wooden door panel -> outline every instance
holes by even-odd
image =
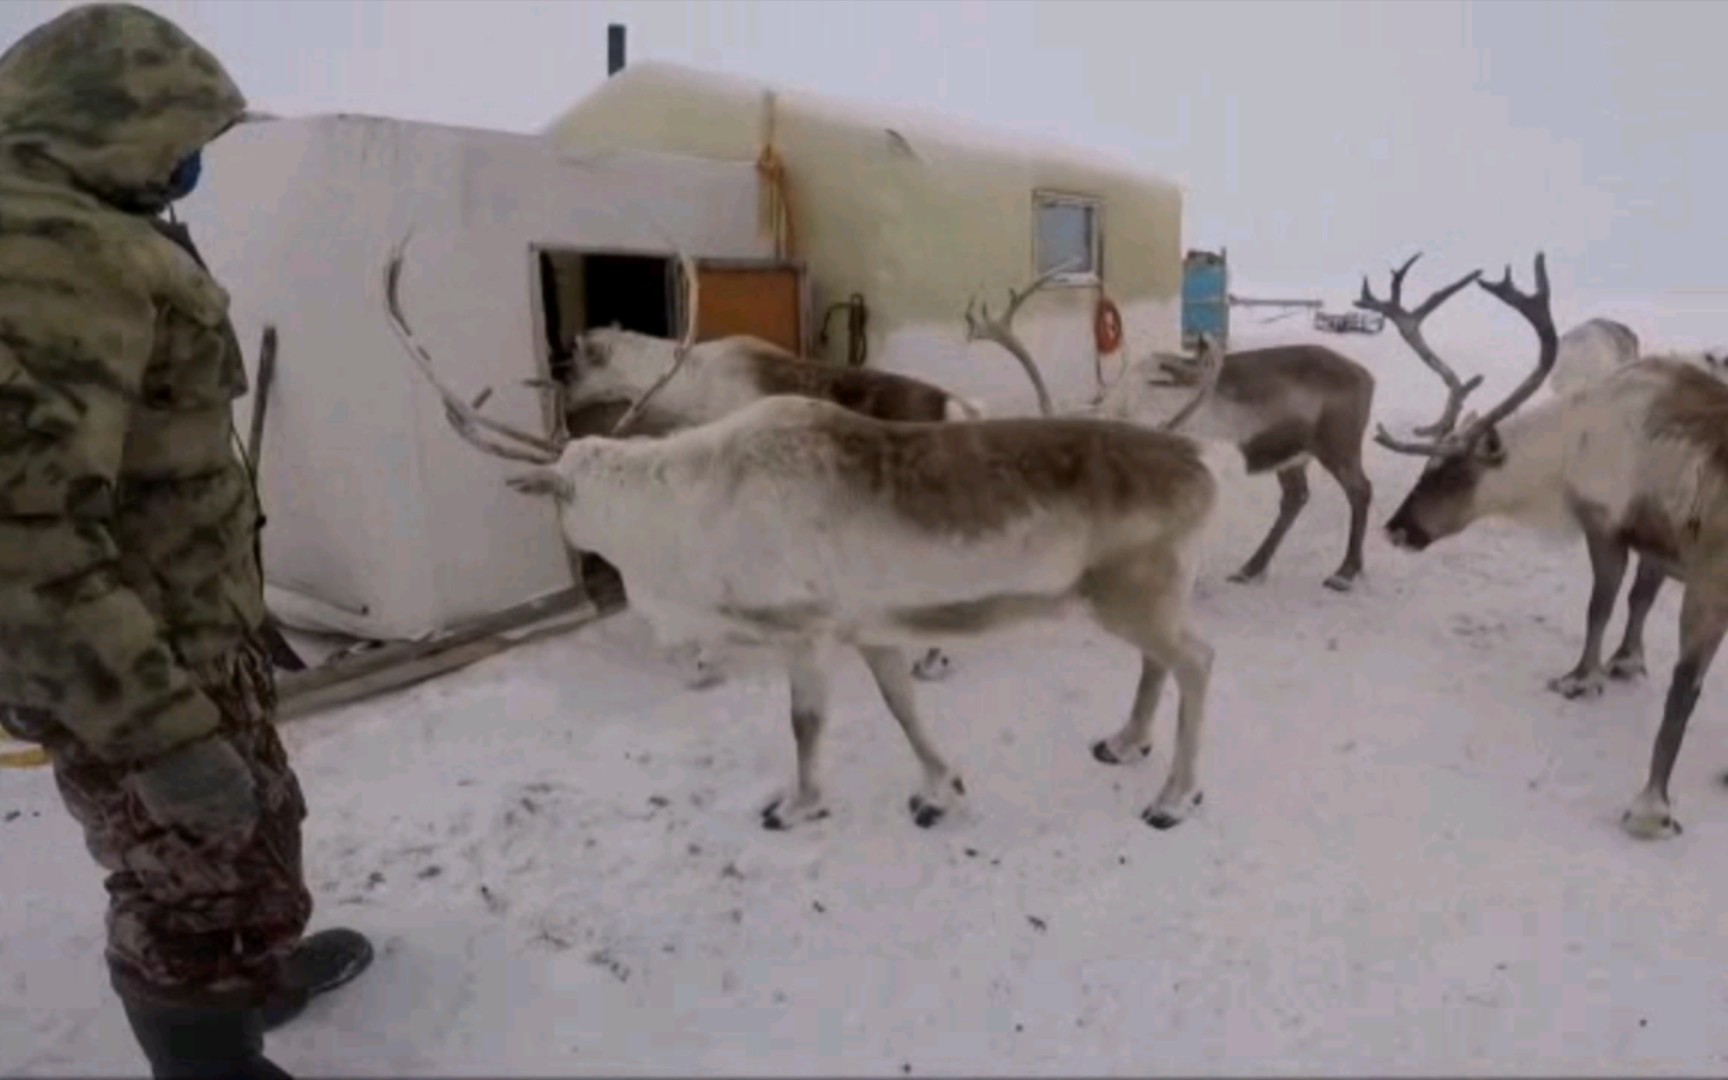
[[[698,304],[697,341],[704,341],[735,334],[751,334],[802,356],[804,349],[803,283],[800,268],[791,265],[752,267],[699,265],[700,289]]]

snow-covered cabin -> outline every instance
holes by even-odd
[[[511,465],[470,448],[447,425],[442,403],[397,339],[385,312],[383,275],[392,247],[411,231],[399,289],[403,310],[446,383],[467,396],[492,388],[487,413],[536,433],[553,429],[552,406],[523,382],[547,375],[559,318],[623,319],[675,335],[685,318],[673,244],[703,259],[757,266],[772,250],[756,224],[757,180],[752,166],[638,152],[587,163],[566,163],[542,137],[337,114],[242,125],[208,149],[200,188],[178,208],[212,270],[227,288],[254,391],[263,327],[276,326],[279,350],[259,447],[267,603],[288,627],[387,641],[428,637],[580,587],[551,506],[510,492],[502,482]],[[236,403],[235,424],[244,438],[258,394],[250,393]]]
[[[999,315],[1011,288],[1022,288],[1042,271],[1068,263],[1078,268],[1026,302],[1014,324],[1021,338],[1038,358],[1058,406],[1092,400],[1125,355],[1179,347],[1182,269],[1181,192],[1175,183],[1067,148],[1023,140],[918,114],[903,115],[658,62],[625,67],[558,119],[546,132],[571,157],[598,162],[617,151],[656,151],[756,166],[766,145],[774,148],[763,169],[765,206],[773,197],[773,174],[780,165],[787,224],[766,217],[781,243],[776,252],[799,262],[808,270],[809,320],[772,335],[835,363],[855,362],[930,378],[1005,413],[1036,411],[1031,387],[1009,356],[992,343],[966,343],[962,313],[974,295]],[[1097,301],[1107,294],[1123,315],[1124,348],[1101,358],[1094,329]],[[791,306],[772,292],[741,282],[734,307]],[[725,311],[710,312],[704,297],[703,338],[728,330]],[[863,301],[864,351],[851,341],[855,313],[845,306],[855,296]]]

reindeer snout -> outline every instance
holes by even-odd
[[[1420,551],[1427,546],[1429,539],[1418,527],[1399,522],[1389,523],[1385,530],[1389,541],[1394,547],[1408,551]]]

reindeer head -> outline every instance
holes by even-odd
[[[1196,354],[1156,351],[1130,361],[1121,375],[1112,383],[1104,396],[1103,407],[1104,414],[1126,419],[1135,417],[1154,400],[1161,406],[1158,411],[1168,411],[1170,397],[1152,398],[1160,390],[1187,389],[1194,391],[1187,403],[1159,426],[1172,431],[1213,398],[1224,365],[1225,353],[1221,343],[1211,335],[1203,333],[1198,336]]]
[[[572,411],[601,405],[626,404],[636,401],[675,360],[676,342],[626,330],[616,325],[592,328],[577,335],[570,348],[568,372],[561,387],[568,406]]]
[[[1500,283],[1476,282],[1479,286],[1519,312],[1536,330],[1540,351],[1534,370],[1500,403],[1481,416],[1471,415],[1460,426],[1450,422],[1451,406],[1440,423],[1427,430],[1436,437],[1426,441],[1395,440],[1382,426],[1376,432],[1376,442],[1395,452],[1423,456],[1429,459],[1417,482],[1386,524],[1388,539],[1397,547],[1420,552],[1436,541],[1460,532],[1493,508],[1483,496],[1496,471],[1506,468],[1516,450],[1504,442],[1498,426],[1537,391],[1552,369],[1558,352],[1558,338],[1552,320],[1544,255],[1535,258],[1536,290],[1530,294],[1521,293],[1512,286],[1510,266]],[[1463,385],[1454,378],[1448,386],[1480,385],[1480,376]]]

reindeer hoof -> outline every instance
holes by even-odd
[[[772,831],[785,831],[798,824],[811,822],[827,818],[830,812],[815,800],[800,803],[796,798],[788,799],[777,797],[761,810],[761,821],[763,828]]]
[[[1266,576],[1265,570],[1251,570],[1247,568],[1243,568],[1230,575],[1227,580],[1232,583],[1241,584],[1258,584],[1264,581]]]
[[[944,781],[936,781],[923,792],[912,795],[908,800],[908,809],[915,823],[919,828],[928,829],[947,816],[953,800],[946,793],[950,790],[956,798],[964,798],[966,794],[965,786],[959,775],[951,775]]]
[[[1197,791],[1185,800],[1187,805],[1174,809],[1155,803],[1142,814],[1142,820],[1153,828],[1162,831],[1167,831],[1182,823],[1187,818],[1189,811],[1203,803],[1203,793]]]
[[[1607,670],[1609,677],[1616,680],[1625,681],[1640,679],[1647,675],[1647,669],[1642,657],[1619,655],[1610,660]]]
[[[1573,700],[1587,697],[1592,698],[1601,696],[1605,688],[1604,674],[1598,671],[1586,674],[1570,673],[1551,680],[1548,684],[1550,690],[1569,700]]]
[[[1128,748],[1119,748],[1115,739],[1101,739],[1092,744],[1091,751],[1094,759],[1104,764],[1117,765],[1126,763]],[[1149,744],[1137,748],[1141,758],[1147,757],[1152,749]]]
[[[1325,579],[1323,584],[1326,588],[1336,592],[1345,593],[1353,591],[1357,579],[1353,576],[1346,576],[1342,574],[1335,574]]]
[[[1683,828],[1673,816],[1667,801],[1646,793],[1640,795],[1624,812],[1621,819],[1622,828],[1629,834],[1639,839],[1652,840],[1669,838],[1683,834]]]
[[[1683,833],[1683,827],[1671,814],[1639,815],[1628,809],[1623,815],[1621,823],[1624,830],[1633,837],[1646,840],[1664,839],[1678,836]]]
[[[908,801],[908,807],[915,824],[920,828],[928,829],[933,826],[945,816],[947,811],[945,807],[926,802],[922,795],[912,795]]]

